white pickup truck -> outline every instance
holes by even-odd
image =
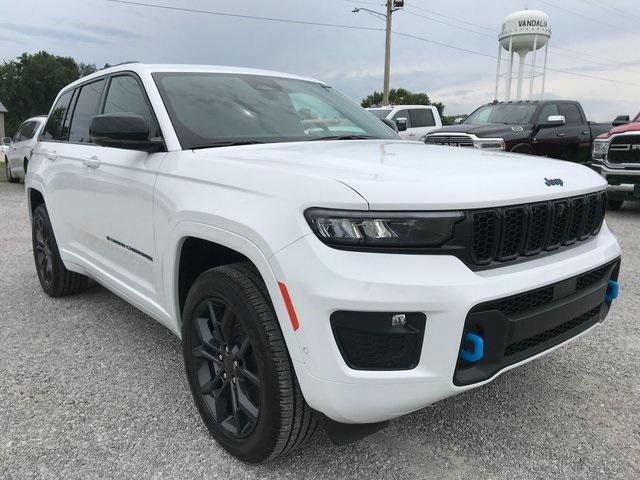
[[[182,337],[185,370],[200,416],[216,440],[232,454],[249,463],[269,460],[302,444],[321,422],[334,442],[346,443],[380,429],[386,421],[486,383],[501,373],[533,359],[594,328],[605,319],[618,290],[620,247],[605,222],[606,182],[590,169],[572,163],[507,154],[403,142],[389,127],[321,81],[278,73],[226,67],[129,64],[101,70],[65,87],[57,97],[32,156],[26,178],[36,270],[43,290],[52,297],[81,292],[91,277]]]
[[[406,140],[424,142],[426,135],[432,131],[442,128],[442,121],[438,110],[435,106],[415,105],[394,105],[394,106],[370,108],[366,109],[375,116],[383,120],[394,122],[400,136]]]

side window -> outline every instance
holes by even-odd
[[[565,116],[566,126],[574,126],[581,125],[584,123],[578,107],[574,104],[564,103],[560,105],[560,114]]]
[[[102,79],[82,86],[75,106],[70,126],[69,141],[83,143],[90,143],[89,130],[91,119],[98,114],[99,103],[104,85],[106,80]]]
[[[18,129],[16,133],[13,138],[13,143],[16,143],[21,141],[22,139],[22,132],[25,125],[26,124],[22,124]]]
[[[543,107],[539,113],[538,120],[539,122],[543,122],[547,121],[548,117],[551,116],[556,115],[560,115],[557,104],[548,104],[544,106]]]
[[[128,76],[118,76],[111,79],[107,94],[104,109],[104,113],[110,113],[129,112],[139,114],[145,118],[149,127],[149,133],[150,137],[156,137],[161,136],[159,129],[147,103],[143,92],[139,84],[135,78]]]
[[[60,130],[72,96],[72,91],[68,91],[61,95],[57,102],[48,119],[45,127],[41,136],[41,140],[58,140],[59,138]]]
[[[26,122],[21,129],[21,140],[23,141],[31,139],[35,134],[35,133],[37,126],[37,122],[33,121],[29,121],[31,122]]]
[[[411,122],[411,126],[415,128],[418,127],[426,127],[435,126],[435,121],[433,113],[430,109],[426,109],[410,109]]]
[[[411,128],[413,127],[411,119],[408,110],[401,110],[394,114],[394,115],[392,119],[394,122],[399,118],[406,118],[407,120],[407,128]]]

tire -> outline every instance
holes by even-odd
[[[23,162],[23,182],[26,183],[26,178],[28,166],[29,161],[25,158]]]
[[[624,200],[608,200],[607,203],[607,208],[610,210],[620,210],[624,202]]]
[[[40,204],[34,211],[32,222],[32,238],[35,266],[42,289],[51,297],[59,297],[74,294],[85,290],[88,284],[88,278],[83,275],[67,270],[61,259],[46,207]]]
[[[305,402],[296,378],[281,330],[265,286],[256,270],[249,264],[244,263],[218,267],[207,271],[200,275],[188,293],[184,308],[182,334],[185,369],[195,403],[204,423],[216,441],[232,455],[247,463],[261,463],[275,458],[299,446],[314,434],[318,422],[316,414]]]
[[[11,183],[17,183],[18,179],[14,177],[13,177],[9,163],[8,159],[5,155],[5,174],[8,182]]]

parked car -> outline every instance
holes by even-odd
[[[499,150],[548,157],[585,163],[589,160],[592,141],[596,136],[608,130],[612,124],[599,124],[588,122],[581,105],[578,101],[550,100],[538,101],[493,102],[479,108],[460,123],[434,131],[427,135],[425,142],[429,144],[479,148],[486,150]]]
[[[382,120],[387,120],[396,124],[400,136],[406,140],[423,141],[426,134],[442,127],[442,121],[439,112],[436,107],[432,106],[418,105],[394,105],[396,106],[370,108],[366,109],[371,113]]]
[[[636,201],[640,200],[640,113],[629,123],[629,117],[618,117],[614,122],[614,127],[606,133],[597,137],[593,144],[591,167],[608,181],[608,205],[610,209],[620,209],[625,201],[630,200]]]
[[[5,153],[5,173],[8,181],[12,183],[24,180],[32,152],[37,140],[37,138],[47,118],[46,116],[36,116],[25,120],[18,129],[13,139],[7,138],[9,145]]]
[[[227,67],[127,64],[99,71],[65,87],[57,96],[27,172],[27,196],[32,220],[35,267],[44,292],[54,297],[81,292],[89,276],[181,336],[186,374],[201,418],[215,439],[232,454],[247,462],[261,462],[281,455],[305,442],[320,422],[336,444],[349,442],[383,428],[386,421],[491,381],[504,371],[525,363],[592,329],[604,320],[617,293],[620,247],[604,221],[606,181],[585,166],[518,155],[489,155],[470,149],[446,149],[405,141],[369,113],[320,81],[279,73]]]

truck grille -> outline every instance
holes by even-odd
[[[476,265],[488,265],[494,262],[503,262],[515,260],[521,257],[531,257],[546,251],[553,251],[590,238],[598,233],[603,221],[606,209],[606,191],[597,193],[551,201],[483,210],[471,211],[472,227],[472,241],[471,258]]]
[[[452,146],[469,147],[473,147],[473,142],[469,136],[463,135],[453,136],[455,135],[427,135],[425,139],[425,144],[442,145]]]
[[[640,163],[640,135],[621,135],[613,137],[606,160],[610,163]]]

